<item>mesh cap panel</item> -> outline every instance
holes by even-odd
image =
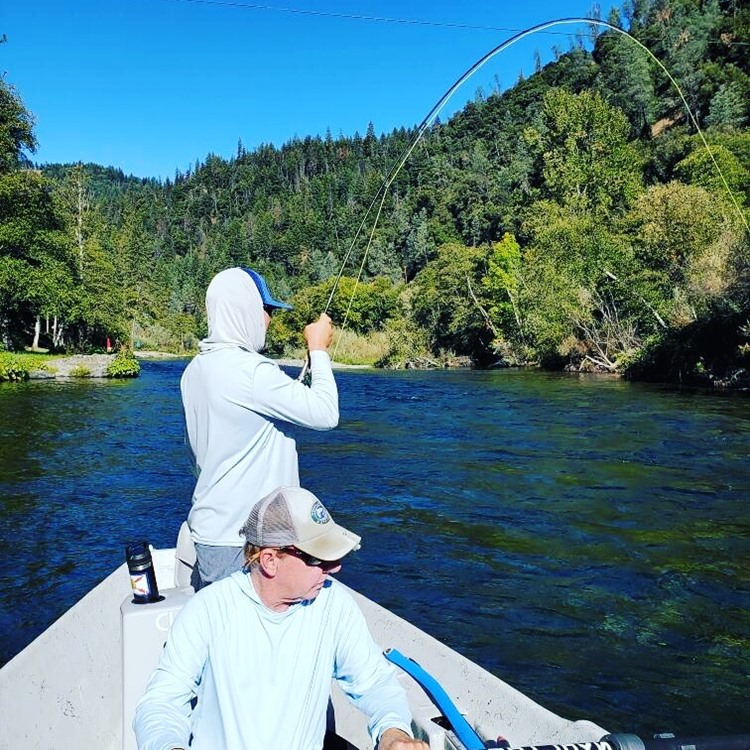
[[[294,523],[283,491],[278,491],[259,502],[253,507],[245,524],[240,531],[249,543],[263,547],[280,547],[293,545],[297,540],[297,535]]]
[[[245,524],[239,532],[247,542],[259,547],[279,547],[294,546],[303,551],[322,560],[337,560],[360,546],[360,537],[335,523],[325,507],[314,494],[301,487],[281,487],[273,491],[253,507]]]

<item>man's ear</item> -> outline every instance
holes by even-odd
[[[278,556],[278,550],[271,548],[263,548],[260,553],[259,558],[259,562],[262,573],[269,577],[273,577],[277,574],[279,557]]]

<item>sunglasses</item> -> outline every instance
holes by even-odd
[[[319,567],[323,569],[331,569],[341,565],[341,559],[332,561],[324,560],[313,556],[300,550],[295,547],[284,547],[280,550],[297,557],[301,560],[308,566],[315,567]]]

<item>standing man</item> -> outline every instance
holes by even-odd
[[[372,742],[380,750],[430,750],[428,745],[411,737],[411,716],[405,694],[391,666],[371,637],[363,615],[345,588],[328,576],[340,570],[342,558],[359,546],[360,537],[335,523],[322,503],[310,491],[297,487],[280,487],[255,504],[240,532],[244,537],[245,568],[197,593],[176,617],[160,660],[137,707],[133,725],[140,750],[190,749],[195,750],[320,750],[323,746],[331,679],[336,680],[351,702],[366,714]]]
[[[188,440],[198,473],[187,523],[198,555],[192,582],[196,590],[243,567],[242,546],[238,544],[237,529],[242,525],[248,505],[279,486],[299,486],[298,459],[295,440],[285,431],[284,422],[320,430],[332,429],[339,423],[338,394],[327,350],[333,338],[330,318],[324,314],[303,330],[310,356],[311,382],[309,387],[285,374],[274,361],[262,355],[267,328],[274,310],[292,308],[273,297],[264,278],[252,269],[232,268],[218,273],[208,285],[206,296],[208,335],[199,345],[199,354],[188,364],[180,383]]]

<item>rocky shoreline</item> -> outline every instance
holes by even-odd
[[[40,380],[74,378],[107,378],[107,367],[115,359],[116,354],[95,354],[93,355],[76,355],[48,360],[45,364],[48,369],[40,370],[33,370],[29,372],[29,379]]]
[[[47,360],[45,364],[45,369],[40,369],[29,371],[28,379],[33,380],[106,378],[110,377],[107,372],[109,366],[116,357],[115,353],[105,354],[77,355],[63,356]],[[165,359],[178,358],[177,355],[161,352],[144,351],[135,353],[136,359]]]

